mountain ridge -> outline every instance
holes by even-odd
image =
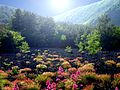
[[[94,23],[97,19],[99,17],[103,14],[106,14],[110,16],[111,18],[113,14],[114,17],[113,20],[113,22],[116,24],[119,24],[120,26],[120,23],[118,23],[114,22],[115,21],[117,20],[114,20],[115,16],[112,12],[115,10],[116,10],[116,8],[118,9],[117,12],[120,11],[120,0],[103,0],[92,4],[80,7],[73,9],[60,15],[53,17],[56,22],[69,22],[77,24],[75,23],[79,24],[77,23],[81,24]]]
[[[85,6],[79,7],[76,8],[66,12],[57,16],[56,16],[52,18],[56,21],[54,22],[67,22],[75,24],[95,24],[98,18],[99,17],[104,14],[106,14],[111,18],[113,23],[117,25],[120,25],[120,19],[119,21],[120,15],[120,0],[101,0],[103,1],[99,1]],[[16,8],[11,6],[7,6],[2,4],[0,4],[0,24],[2,23],[6,23],[10,22],[10,21],[14,14]]]

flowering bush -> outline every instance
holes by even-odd
[[[38,69],[46,69],[47,67],[48,66],[41,64],[39,64],[35,67]]]
[[[81,75],[79,77],[79,82],[84,84],[87,85],[94,83],[96,80],[96,74],[92,72],[83,72],[85,73],[81,73]]]
[[[43,60],[44,60],[45,56],[41,55],[39,55],[35,58],[33,59],[38,62],[39,62]]]
[[[26,74],[17,74],[19,75],[15,75],[14,78],[16,78],[18,80],[23,80],[27,78],[25,75]]]
[[[115,64],[117,63],[113,60],[109,60],[105,61],[105,64],[109,66],[117,65]]]
[[[68,61],[64,61],[62,64],[63,68],[67,69],[71,67],[71,65]]]
[[[120,63],[117,63],[116,66],[118,68],[120,68]]]
[[[29,68],[23,68],[25,69],[20,69],[19,72],[21,73],[29,72],[33,71]]]
[[[9,75],[5,72],[1,70],[0,71],[0,76],[4,77],[2,78],[7,78],[8,76]]]
[[[13,66],[9,67],[9,70],[6,71],[0,70],[0,90],[2,87],[2,90],[118,90],[120,87],[120,77],[119,70],[120,70],[119,66],[119,62],[118,60],[116,65],[116,62],[113,60],[109,60],[105,61],[106,59],[99,60],[95,63],[89,63],[91,62],[85,59],[87,58],[83,58],[83,56],[75,58],[76,59],[67,58],[63,58],[53,54],[49,55],[48,53],[44,53],[44,55],[38,55],[35,60],[35,58],[30,56],[25,55],[22,55],[22,59],[23,58],[29,57],[28,58],[27,60],[23,61],[22,60],[23,65],[21,68],[20,64],[19,66],[20,60],[19,61],[18,66],[14,65],[13,60],[12,62]],[[103,74],[107,72],[114,72],[111,74]],[[26,64],[26,61],[32,62]],[[37,61],[38,57],[40,59]],[[28,60],[30,58],[31,58],[30,61]],[[102,71],[104,71],[106,72],[101,72]],[[19,57],[18,57],[16,58],[21,58]],[[11,67],[13,68],[11,69],[10,69]],[[101,71],[99,72],[98,72],[99,70]],[[24,66],[25,63],[25,68]],[[104,70],[109,70],[107,71]],[[42,61],[41,59],[42,57]]]
[[[69,79],[68,78],[65,82],[65,89],[70,90],[71,88],[75,88],[73,86],[75,82],[73,80]]]
[[[37,89],[37,85],[35,85],[35,83],[31,80],[27,78],[22,80],[17,79],[14,81],[13,82],[13,86],[14,90],[15,88],[19,88],[17,89],[15,90],[19,90],[20,87],[21,90],[26,90],[24,89],[29,90],[31,88],[36,87]]]
[[[104,74],[100,74],[102,75],[97,75],[96,78],[96,80],[100,83],[98,84],[100,87],[101,88],[109,87],[110,86],[110,82],[111,80],[110,75]]]
[[[92,83],[91,85],[87,85],[83,90],[94,90],[94,85]]]
[[[86,64],[83,66],[79,68],[78,69],[82,72],[95,72],[95,71],[94,67],[92,63],[87,63],[89,64]]]
[[[67,70],[71,73],[74,73],[78,70],[75,68],[70,68]]]
[[[56,90],[56,86],[57,86],[55,82],[52,82],[51,84],[50,80],[47,80],[46,83],[46,90]]]
[[[114,75],[114,79],[112,83],[113,85],[113,87],[119,87],[120,89],[120,73]]]

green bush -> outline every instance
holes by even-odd
[[[14,52],[19,51],[23,53],[25,53],[29,51],[29,46],[27,42],[26,43],[24,39],[26,39],[22,36],[21,35],[20,33],[13,31],[8,27],[6,26],[1,26],[0,24],[0,51],[2,52],[6,52],[13,51]]]
[[[18,75],[19,73],[18,69],[17,68],[13,68],[12,71],[13,76],[14,75]]]
[[[67,46],[65,50],[66,52],[71,53],[72,51],[72,50],[71,46]]]
[[[95,54],[101,50],[102,48],[100,44],[100,35],[98,31],[94,31],[89,34],[85,34],[81,35],[80,40],[80,41],[77,45],[79,49],[79,52],[87,51],[91,54]]]
[[[18,48],[20,52],[25,53],[29,52],[30,47],[29,46],[27,42],[25,40],[24,42],[24,37],[21,36],[18,32],[10,31],[10,32],[12,35],[13,40],[16,46],[16,48]]]
[[[86,40],[87,34],[84,34],[80,36],[80,42],[79,40],[78,44],[75,44],[78,46],[79,50],[79,52],[81,52],[85,51],[86,44]]]
[[[20,52],[25,53],[29,52],[30,47],[29,47],[28,43],[24,41],[24,43],[23,41],[21,46],[19,46]]]
[[[96,31],[92,32],[92,33],[87,35],[87,46],[84,48],[91,54],[95,54],[100,51],[101,51],[102,48],[100,44],[100,35],[98,31]]]
[[[67,40],[67,39],[66,35],[61,35],[61,40],[63,41]]]
[[[3,87],[7,84],[9,87],[10,85],[10,84],[8,80],[7,79],[6,80],[4,76],[0,74],[0,90],[3,90]]]

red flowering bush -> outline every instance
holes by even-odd
[[[71,73],[74,73],[78,70],[75,68],[70,68],[67,70]]]

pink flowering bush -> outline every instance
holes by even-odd
[[[57,84],[54,82],[51,83],[50,80],[47,80],[46,83],[46,90],[56,90],[56,88]]]

